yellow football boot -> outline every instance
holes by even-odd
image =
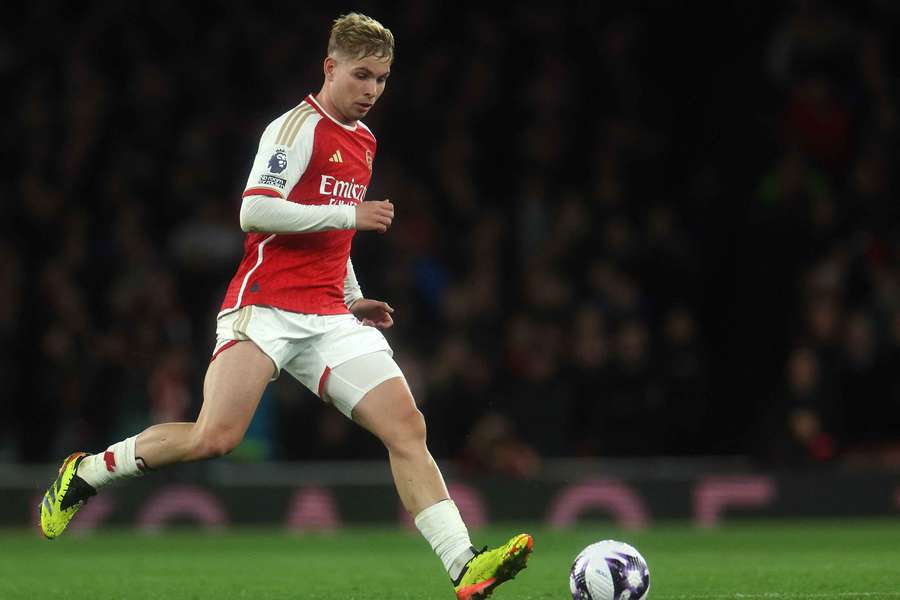
[[[77,475],[77,469],[82,460],[89,455],[83,452],[76,452],[67,457],[60,468],[58,477],[46,492],[40,505],[41,529],[43,535],[49,539],[53,539],[62,533],[76,513],[90,497],[96,495],[96,490]]]
[[[526,564],[533,547],[533,538],[527,534],[518,534],[503,546],[487,551],[482,551],[472,558],[466,566],[458,584],[455,585],[455,592],[458,600],[478,600],[489,597],[494,589],[503,583],[515,577],[522,569],[526,568]]]

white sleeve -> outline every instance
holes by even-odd
[[[344,302],[348,309],[350,309],[355,301],[363,298],[364,297],[356,277],[352,264],[352,260],[348,257],[347,266],[347,271],[344,283]]]
[[[287,198],[293,188],[305,172],[311,158],[315,135],[316,125],[322,117],[304,102],[297,107],[272,122],[263,132],[243,196],[263,195]]]
[[[241,229],[246,232],[269,233],[306,233],[339,229],[355,229],[355,207],[335,205],[305,205],[278,198],[262,195],[252,195],[244,198],[240,212],[240,221]]]

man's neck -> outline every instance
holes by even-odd
[[[334,119],[348,126],[355,126],[357,120],[348,120],[338,111],[331,99],[329,91],[325,85],[314,97],[324,111],[330,115]]]

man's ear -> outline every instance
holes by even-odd
[[[325,58],[323,65],[323,69],[326,80],[330,81],[334,81],[334,72],[337,66],[337,61],[333,57],[329,56]]]

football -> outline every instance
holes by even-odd
[[[613,540],[604,540],[588,546],[578,554],[570,570],[570,589],[573,600],[643,600],[648,597],[650,585],[650,573],[646,562],[639,552],[629,544]]]

